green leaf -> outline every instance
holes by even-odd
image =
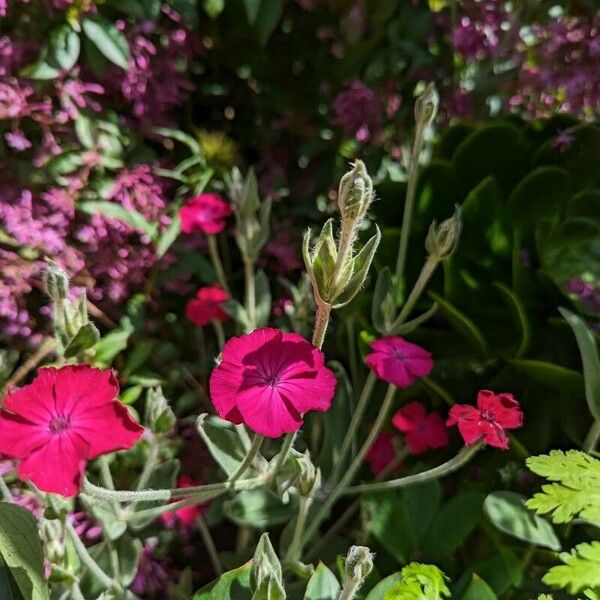
[[[402,493],[404,509],[404,513],[407,517],[407,532],[413,549],[419,548],[421,540],[425,534],[434,516],[440,507],[442,498],[441,484],[437,481],[433,481],[422,484],[412,486],[408,488]]]
[[[303,600],[336,600],[340,592],[341,588],[339,583],[332,571],[320,561],[315,571],[309,580]]]
[[[93,323],[90,322],[85,324],[80,328],[75,336],[71,340],[65,349],[64,354],[65,358],[69,358],[77,356],[80,353],[89,349],[100,340],[100,334],[97,328]]]
[[[394,588],[398,583],[402,581],[402,576],[400,572],[391,575],[385,578],[378,583],[368,594],[364,600],[385,600],[386,593],[390,590]]]
[[[4,600],[22,600],[22,595],[17,591],[18,596],[15,594],[13,594],[13,589],[15,585],[10,575],[9,571],[4,563],[0,557],[0,597]]]
[[[255,23],[260,9],[261,4],[261,0],[244,0],[244,4],[248,21],[251,25]]]
[[[110,332],[97,342],[95,349],[94,362],[106,367],[111,365],[114,358],[123,350],[127,347],[128,341],[133,332],[133,327],[129,319],[124,318],[121,322],[118,328]]]
[[[171,222],[167,228],[161,235],[156,246],[156,250],[157,258],[159,259],[163,257],[178,237],[181,231],[181,221],[179,215],[177,214],[172,218]]]
[[[384,267],[379,273],[377,279],[373,295],[372,306],[372,321],[375,328],[379,333],[386,333],[394,319],[395,313],[395,304],[392,291],[392,285],[391,272],[388,267]]]
[[[197,420],[197,428],[211,455],[228,476],[236,472],[244,458],[246,453],[243,445],[234,425],[215,416],[208,416],[204,414],[199,416]]]
[[[413,562],[403,568],[401,572],[401,580],[384,594],[384,600],[442,600],[442,598],[450,596],[450,591],[446,584],[447,578],[441,570],[432,565],[427,565]]]
[[[472,320],[442,297],[434,292],[429,292],[429,295],[434,299],[438,306],[439,311],[446,319],[453,329],[458,333],[485,357],[489,355],[489,347],[482,333]]]
[[[242,491],[232,500],[225,503],[223,507],[224,514],[238,525],[250,527],[254,529],[261,529],[286,523],[295,516],[297,509],[294,502],[284,503],[273,493],[264,489],[255,489],[257,490]]]
[[[575,334],[582,360],[583,366],[586,399],[591,413],[597,421],[600,421],[600,359],[597,344],[594,334],[589,328],[581,317],[564,308],[558,309],[562,315],[567,321]]]
[[[44,578],[44,557],[41,542],[39,538],[36,519],[29,510],[16,505],[0,502],[0,555],[11,574],[21,594],[28,600],[49,600],[50,596],[48,586]]]
[[[155,127],[153,131],[157,134],[177,141],[187,146],[193,154],[202,155],[201,147],[197,140],[188,134],[178,129],[162,127]]]
[[[278,24],[281,18],[283,6],[283,0],[261,0],[260,6],[256,20],[256,26],[258,30],[260,43],[263,46],[265,46]]]
[[[252,595],[250,589],[250,579],[251,563],[249,562],[238,568],[223,574],[215,581],[202,588],[194,595],[192,600],[250,600]]]
[[[578,545],[569,553],[561,553],[560,558],[564,564],[551,568],[542,580],[546,584],[553,587],[566,589],[570,594],[575,594],[586,588],[595,588],[600,587],[600,541],[595,541],[588,543],[582,543]]]
[[[537,493],[526,503],[527,507],[534,510],[540,514],[550,514],[554,523],[566,523],[572,520],[577,516],[592,521],[600,522],[600,461],[580,451],[572,450],[565,452],[558,450],[552,450],[549,455],[543,455],[527,458],[527,465],[530,470],[554,483],[543,485],[542,492]]]
[[[77,62],[80,52],[80,39],[78,34],[67,24],[62,24],[51,31],[48,45],[42,52],[37,61],[33,64],[23,69],[22,75],[31,79],[48,80],[58,77],[62,72],[71,70]]]
[[[106,59],[125,70],[127,70],[130,56],[129,46],[126,37],[118,30],[116,26],[103,18],[98,16],[91,16],[83,19],[82,26],[84,32],[88,38]]]
[[[561,549],[561,545],[550,523],[528,510],[525,504],[525,498],[519,494],[508,491],[499,491],[489,494],[486,498],[484,504],[484,510],[489,520],[501,531],[511,536],[534,545],[557,551]]]
[[[551,363],[537,360],[512,359],[507,362],[536,381],[550,388],[563,393],[568,393],[573,395],[582,396],[584,392],[584,380],[581,374],[565,367]]]
[[[220,15],[224,8],[225,4],[225,0],[203,0],[203,7],[206,13],[209,17],[214,19]]]
[[[497,600],[497,596],[487,583],[477,575],[474,573],[472,579],[461,598],[461,600]]]
[[[157,228],[156,224],[150,223],[137,211],[130,209],[126,209],[122,206],[116,203],[108,201],[87,201],[78,203],[77,208],[89,215],[100,214],[109,218],[116,219],[145,234],[152,238],[156,235]]]
[[[268,533],[263,533],[260,538],[255,550],[252,562],[250,577],[250,583],[251,589],[255,590],[259,587],[266,575],[270,578],[272,578],[281,583],[283,579],[283,573],[281,564],[273,547]],[[268,596],[265,600],[269,600]]]
[[[267,276],[263,270],[257,270],[255,277],[255,295],[256,317],[256,322],[255,324],[257,328],[263,327],[267,325],[271,316],[272,302],[269,281]]]
[[[240,324],[246,332],[250,332],[252,329],[248,313],[242,304],[238,301],[232,298],[221,304],[225,312],[232,317],[235,322]]]
[[[521,332],[521,341],[514,355],[516,359],[525,354],[529,347],[531,339],[531,329],[529,319],[524,305],[519,297],[514,291],[504,284],[500,282],[494,282],[493,284],[507,303],[512,314],[515,322],[518,326]]]

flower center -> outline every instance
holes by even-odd
[[[265,375],[264,382],[264,384],[269,386],[272,387],[277,387],[280,381],[279,377],[275,374],[268,374],[270,375]]]
[[[54,434],[60,434],[67,430],[71,427],[71,422],[70,417],[66,416],[57,416],[52,419],[50,426],[50,431]]]
[[[481,419],[487,421],[491,423],[495,421],[495,418],[492,412],[488,410],[484,410],[480,412]]]

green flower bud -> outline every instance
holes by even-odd
[[[338,205],[343,221],[347,219],[358,221],[364,217],[374,197],[373,187],[373,183],[367,171],[365,164],[360,160],[356,160],[351,169],[341,179],[338,192]]]
[[[175,426],[177,420],[175,415],[163,393],[161,387],[149,389],[147,393],[146,410],[146,421],[150,430],[154,433],[159,434],[163,434],[171,432]]]
[[[461,209],[457,206],[452,217],[443,221],[439,226],[435,221],[430,226],[425,243],[425,247],[430,256],[436,257],[440,260],[447,258],[455,251],[458,245],[462,228]]]
[[[43,275],[43,280],[44,290],[54,303],[58,303],[68,298],[69,293],[69,279],[67,273],[60,267],[54,263],[49,263]]]
[[[312,463],[309,452],[307,451],[300,460],[300,473],[296,485],[299,492],[302,496],[310,497],[321,487],[321,470]]]
[[[427,126],[431,124],[437,115],[439,104],[439,96],[433,81],[427,85],[425,89],[418,97],[415,102],[414,113],[417,124],[423,126]]]
[[[356,581],[364,581],[372,571],[373,567],[373,555],[368,547],[362,546],[351,546],[347,554],[345,562],[345,573],[347,578]]]
[[[269,584],[269,580],[272,579],[281,584],[283,579],[282,576],[282,568],[280,562],[270,541],[268,533],[264,533],[261,537],[257,545],[252,561],[252,565],[250,575],[250,582],[251,590],[255,593],[266,585],[271,588],[273,584]]]

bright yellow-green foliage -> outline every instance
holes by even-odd
[[[445,582],[447,578],[441,570],[432,565],[426,565],[418,563],[410,563],[401,570],[402,580],[385,594],[385,600],[441,600],[445,597],[450,596],[450,592]]]
[[[577,517],[600,522],[600,461],[581,451],[570,450],[566,452],[556,450],[552,450],[549,455],[538,456],[527,459],[527,465],[535,473],[548,479],[553,482],[542,486],[542,492],[536,494],[527,502],[527,506],[540,514],[550,513],[552,520],[556,523],[566,523]]]
[[[570,593],[574,594],[586,589],[593,589],[600,590],[600,541],[578,544],[570,553],[561,553],[560,557],[564,564],[551,568],[543,578],[543,582],[550,586],[564,588]],[[594,599],[594,594],[587,596]]]

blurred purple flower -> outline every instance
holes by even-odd
[[[5,138],[8,146],[12,149],[18,152],[24,151],[28,149],[32,146],[31,142],[25,135],[22,131],[18,130],[14,131],[5,133]]]
[[[381,120],[382,106],[375,92],[359,80],[354,80],[335,98],[333,106],[335,113],[334,122],[342,127],[345,135],[349,137],[354,137],[358,141],[363,142],[372,141],[378,137],[381,127]]]

